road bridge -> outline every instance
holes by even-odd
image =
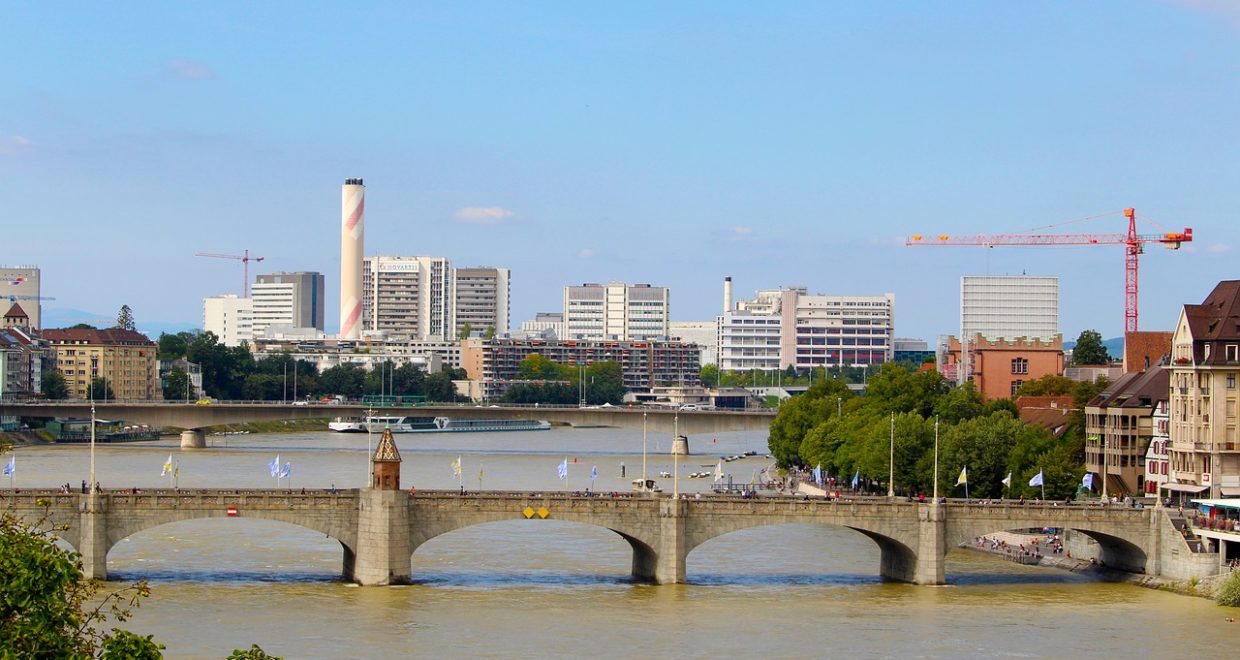
[[[1217,554],[1193,553],[1161,508],[1137,508],[1037,503],[923,503],[877,498],[826,501],[789,497],[708,496],[691,498],[647,495],[588,497],[559,493],[509,492],[432,492],[366,488],[359,490],[181,490],[148,490],[135,493],[63,493],[53,490],[0,491],[0,508],[24,520],[61,529],[58,534],[81,554],[86,575],[106,579],[108,550],[136,532],[176,521],[237,516],[284,522],[323,533],[342,544],[344,578],[367,586],[410,582],[412,554],[426,541],[456,529],[497,521],[522,520],[531,525],[549,518],[601,527],[616,533],[632,547],[632,577],[661,584],[686,582],[686,559],[693,549],[719,535],[760,526],[794,523],[848,527],[874,540],[880,554],[880,573],[886,579],[928,585],[945,583],[944,558],[948,550],[994,532],[1051,527],[1077,531],[1097,541],[1107,566],[1189,580],[1219,571]]]
[[[683,411],[667,408],[643,407],[507,406],[442,403],[400,407],[373,407],[357,403],[328,404],[303,402],[213,401],[208,405],[166,401],[90,401],[72,400],[42,401],[0,401],[0,416],[89,419],[93,405],[97,418],[122,419],[129,423],[187,429],[182,435],[182,448],[202,448],[206,446],[204,428],[260,421],[310,419],[344,416],[364,416],[373,410],[376,414],[435,417],[440,416],[467,419],[524,419],[579,426],[642,428],[645,424],[651,432],[671,434],[675,430],[687,435],[768,429],[776,410],[707,410]]]

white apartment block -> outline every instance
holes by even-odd
[[[472,336],[482,336],[492,327],[498,336],[509,332],[510,270],[505,268],[476,267],[476,268],[455,268],[455,327],[454,336],[461,336],[460,331],[467,322],[470,326]]]
[[[203,329],[216,335],[221,343],[227,346],[237,346],[244,342],[250,342],[253,337],[253,306],[251,298],[242,298],[232,294],[204,298]]]
[[[1059,336],[1059,282],[1056,276],[965,276],[961,278],[961,337],[970,342],[979,333],[992,342],[1002,339],[1010,341],[1022,337],[1032,340],[1052,341]]]
[[[253,303],[253,333],[255,337],[262,336],[269,326],[283,326],[295,328],[312,328],[323,331],[324,325],[324,276],[316,272],[298,272],[294,273],[276,273],[257,276],[251,288],[251,299]]]
[[[363,330],[384,332],[391,336],[402,336],[417,340],[450,339],[455,335],[456,326],[454,317],[455,281],[451,264],[446,258],[421,256],[375,256],[365,258],[363,269]]]
[[[535,319],[523,321],[520,327],[520,335],[527,337],[540,337],[558,339],[565,338],[564,316],[562,312],[537,312]]]
[[[781,336],[782,367],[793,366],[797,368],[835,367],[879,364],[893,360],[895,294],[891,293],[875,296],[849,296],[807,295],[803,288],[782,290],[780,312],[783,330]]]
[[[877,364],[893,360],[894,324],[894,293],[875,296],[844,296],[808,295],[804,287],[759,291],[754,300],[737,302],[734,309],[717,317],[719,367],[725,370],[774,370],[793,366],[800,369]]]
[[[665,287],[654,287],[647,284],[627,285],[616,281],[606,285],[586,283],[580,286],[569,286],[564,288],[564,307],[565,339],[633,341],[649,340],[670,335],[669,313],[671,292]]]
[[[699,365],[717,364],[718,340],[717,323],[713,321],[671,321],[669,324],[671,337],[686,343],[693,343],[700,347]]]

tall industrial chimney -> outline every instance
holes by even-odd
[[[732,278],[728,276],[724,278],[723,297],[724,312],[726,313],[732,310],[733,299],[732,286]]]
[[[364,187],[362,178],[346,179],[342,187],[341,263],[340,292],[340,329],[337,339],[360,339],[361,334],[362,316],[364,233]]]

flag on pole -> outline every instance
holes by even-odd
[[[596,465],[592,465],[590,474],[590,478],[591,482],[596,480],[598,476],[597,467]]]
[[[480,464],[479,470],[478,473],[478,480],[480,481],[483,479],[484,475],[484,470],[482,465]]]
[[[1009,474],[1000,482],[1006,487],[1011,487],[1012,474],[1010,471]]]
[[[721,458],[715,469],[713,479],[714,482],[718,482],[722,480],[724,476],[723,469],[723,462]]]
[[[964,466],[960,474],[956,485],[958,486],[963,484],[967,485],[968,482],[967,477],[967,466]]]
[[[170,453],[165,463],[163,464],[160,477],[165,476],[169,474],[173,469],[173,459]]]
[[[1029,486],[1044,486],[1044,481],[1043,472],[1040,470],[1029,482]]]
[[[563,480],[567,480],[568,474],[568,463],[566,457],[557,467],[557,474],[559,479]]]
[[[855,474],[852,480],[851,484],[852,490],[856,490],[859,484],[859,468]]]
[[[460,477],[462,472],[462,467],[461,458],[458,454],[458,456],[451,464],[453,471],[453,475],[456,477]]]
[[[279,478],[287,478],[291,476],[291,462],[285,462],[279,474]]]
[[[4,466],[3,471],[4,476],[12,476],[15,472],[15,456],[13,456],[8,463]]]
[[[813,479],[816,484],[820,486],[822,485],[822,473],[821,466],[819,463],[814,469],[812,473]]]
[[[274,478],[278,478],[280,474],[280,459],[278,454],[269,464],[270,475]]]
[[[177,460],[173,470],[173,476],[175,477],[179,477],[179,460]]]
[[[1082,486],[1088,490],[1092,491],[1093,485],[1093,474],[1088,472],[1083,476]]]

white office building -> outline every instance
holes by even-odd
[[[776,370],[781,367],[781,317],[777,314],[763,314],[738,310],[721,314],[717,319],[717,363],[720,369],[729,371]]]
[[[471,336],[484,336],[489,329],[493,329],[497,336],[509,332],[510,272],[507,268],[473,267],[455,269],[455,337],[461,337],[461,329],[469,323]]]
[[[244,342],[250,342],[253,338],[253,301],[249,298],[241,298],[234,294],[217,296],[204,298],[203,329],[216,335],[221,343],[227,346],[237,346]]]
[[[324,329],[323,296],[324,280],[323,274],[311,272],[294,273],[277,273],[257,276],[251,290],[251,297],[253,309],[253,336],[262,336],[270,326]]]
[[[455,279],[449,259],[439,257],[417,256],[374,256],[365,258],[363,272],[363,330],[384,332],[391,336],[401,336],[416,340],[451,339],[455,336]]]
[[[669,311],[670,305],[670,291],[665,287],[654,287],[648,284],[627,285],[618,281],[606,285],[586,283],[580,286],[569,286],[564,288],[564,307],[565,339],[582,340],[642,341],[670,335]]]
[[[17,265],[19,266],[0,266],[0,317],[15,306],[26,314],[29,329],[36,330],[42,329],[41,318],[40,270],[37,266]]]
[[[1057,276],[965,276],[961,278],[961,297],[960,318],[961,336],[970,341],[979,333],[992,342],[1002,339],[1010,341],[1021,337],[1032,340],[1052,341],[1059,336],[1059,284]]]
[[[565,337],[564,316],[562,312],[538,312],[534,319],[522,321],[518,335],[528,338],[537,337],[551,339],[560,339]]]
[[[670,321],[670,336],[683,342],[697,344],[700,348],[699,364],[717,364],[718,340],[717,323],[713,321]]]

